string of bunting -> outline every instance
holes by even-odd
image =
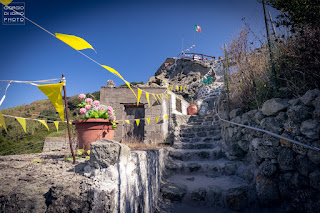
[[[49,31],[43,27],[26,17],[22,14],[14,10],[14,8],[9,7],[9,9],[27,20],[36,26],[49,34],[54,37],[65,43],[82,55],[93,62],[102,67],[121,79],[122,79],[132,92],[135,96],[137,99],[137,103],[138,103],[141,96],[142,91],[146,93],[146,96],[149,96],[151,93],[157,102],[163,99],[163,95],[164,97],[166,92],[165,92],[158,94],[148,92],[136,87],[138,90],[138,95],[133,91],[132,87],[135,87],[125,80],[119,72],[112,68],[108,66],[104,65],[101,64],[84,53],[79,50],[90,49],[91,49],[95,51],[97,53],[95,50],[88,42],[81,38],[73,35],[69,35],[60,33],[56,33],[54,34]],[[0,0],[0,4],[1,3],[6,6],[10,4],[13,0]],[[150,108],[150,103],[149,106]]]
[[[0,80],[3,82],[9,82],[6,88],[6,89],[5,93],[1,100],[0,105],[0,107],[6,97],[6,93],[9,87],[12,83],[23,83],[35,86],[42,92],[47,96],[54,106],[58,113],[61,120],[64,121],[64,110],[61,91],[63,85],[64,87],[65,83],[65,79],[54,79],[35,81],[27,81],[5,80]],[[7,133],[7,131],[5,121],[2,114],[1,109],[0,111],[0,127],[3,127]],[[25,122],[23,118],[19,118],[17,119],[24,129],[25,131]],[[48,128],[45,122],[38,120],[44,125]],[[60,83],[56,83],[52,84],[52,83],[58,81]],[[46,83],[48,84],[43,84]]]
[[[5,117],[15,118],[20,124],[22,127],[25,133],[28,131],[26,130],[27,124],[27,120],[37,121],[40,122],[49,132],[48,122],[54,123],[55,126],[57,131],[59,131],[59,123],[65,123],[68,121],[61,121],[45,120],[39,119],[25,118],[17,116],[7,115],[1,113],[1,111],[0,110],[0,114]],[[142,118],[134,119],[118,120],[119,122],[123,122],[123,124],[129,124],[130,126],[131,122],[129,121],[133,121],[138,127],[139,125],[141,120],[146,120],[148,125],[149,125],[151,120],[155,120],[157,124],[158,123],[161,116],[156,116],[158,117]],[[163,120],[167,120],[168,119],[168,115],[164,115],[162,116]],[[72,126],[72,121],[70,121],[69,122]]]

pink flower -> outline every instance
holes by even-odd
[[[79,94],[78,98],[81,99],[85,99],[86,97],[86,95],[84,94]]]
[[[91,105],[92,108],[96,108],[97,106],[93,104],[91,104]]]
[[[100,102],[97,100],[95,100],[94,103],[96,106],[100,105]]]
[[[80,114],[82,114],[86,113],[86,109],[85,108],[81,108],[80,110]]]
[[[110,116],[110,120],[112,121],[115,120],[113,116]]]
[[[99,111],[103,111],[105,109],[103,107],[99,107],[98,109]]]
[[[91,106],[90,105],[86,105],[85,108],[87,111],[90,110]]]
[[[113,110],[111,106],[110,105],[107,109],[109,114],[110,114],[111,117],[113,114]]]
[[[88,99],[85,99],[85,102],[90,104],[94,101],[90,98],[86,98]]]

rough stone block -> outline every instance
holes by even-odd
[[[288,106],[289,105],[287,100],[285,100],[278,98],[274,98],[267,101],[262,105],[262,109],[261,110],[264,115],[271,116],[275,115],[279,112],[287,108]]]
[[[278,162],[280,169],[284,171],[293,170],[294,168],[294,156],[292,151],[288,148],[284,148],[280,150],[278,157]]]
[[[130,148],[126,146],[115,141],[103,139],[92,143],[91,145],[90,158],[90,165],[98,169],[101,168],[106,168],[109,166],[115,165],[115,164],[119,163],[120,158],[129,158],[130,154]]]

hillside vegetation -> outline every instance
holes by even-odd
[[[49,132],[44,125],[37,121],[31,120],[27,120],[26,128],[27,132],[25,133],[22,127],[16,119],[9,117],[5,117],[4,116],[8,132],[1,128],[0,143],[0,155],[22,154],[29,153],[37,153],[42,151],[44,139],[47,137],[67,137],[67,123],[59,123],[59,132],[52,121],[58,121],[60,120],[59,116],[51,102],[48,100],[39,100],[27,105],[23,104],[13,108],[3,109],[2,112],[5,115],[10,115],[19,117],[43,120],[47,120]],[[69,112],[69,116],[70,120],[73,120],[81,118],[78,112],[77,106],[80,102],[77,96],[67,97]],[[96,100],[100,100],[100,92],[86,93],[87,97],[91,97]],[[71,134],[75,134],[74,126],[71,126]]]

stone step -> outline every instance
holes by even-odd
[[[195,121],[191,121],[193,122],[188,121],[187,124],[188,125],[198,126],[203,125],[215,125],[219,124],[219,122],[215,120],[199,120]]]
[[[200,137],[214,136],[221,133],[220,129],[211,129],[213,130],[201,131],[192,130],[186,131],[181,131],[180,136],[181,137],[187,138]]]
[[[237,170],[240,165],[240,162],[236,161],[231,161],[224,158],[220,158],[219,160],[209,161],[197,160],[199,161],[178,161],[180,160],[173,161],[169,161],[165,166],[166,170],[174,174],[206,174],[207,176],[216,177],[226,175],[233,175],[237,173]]]
[[[185,135],[181,136],[180,137],[181,141],[186,143],[190,142],[188,143],[206,142],[209,142],[217,140],[220,140],[221,139],[221,135],[220,133],[213,136],[208,135],[210,136],[199,137],[194,134],[195,133],[190,133],[186,138]],[[193,134],[193,138],[192,135],[190,135]]]
[[[194,160],[215,160],[220,158],[223,157],[223,152],[221,148],[219,147],[214,147],[216,148],[208,149],[178,149],[170,150],[168,156],[173,160],[187,161]]]
[[[179,202],[187,204],[192,204],[196,206],[222,207],[238,211],[244,210],[248,206],[249,200],[248,194],[250,193],[250,188],[248,184],[242,179],[238,177],[234,176],[208,177],[204,175],[174,175],[166,179],[168,183],[161,186],[161,192],[163,199],[171,201]]]
[[[193,143],[177,141],[178,142],[174,142],[173,147],[173,148],[178,149],[211,149],[215,147],[218,142],[219,141],[212,141],[211,143],[205,142],[201,142]]]
[[[180,131],[184,133],[191,132],[189,131],[196,132],[206,132],[210,131],[219,130],[221,129],[219,125],[205,125],[207,126],[202,125],[200,126],[184,126],[182,129],[180,126]]]

